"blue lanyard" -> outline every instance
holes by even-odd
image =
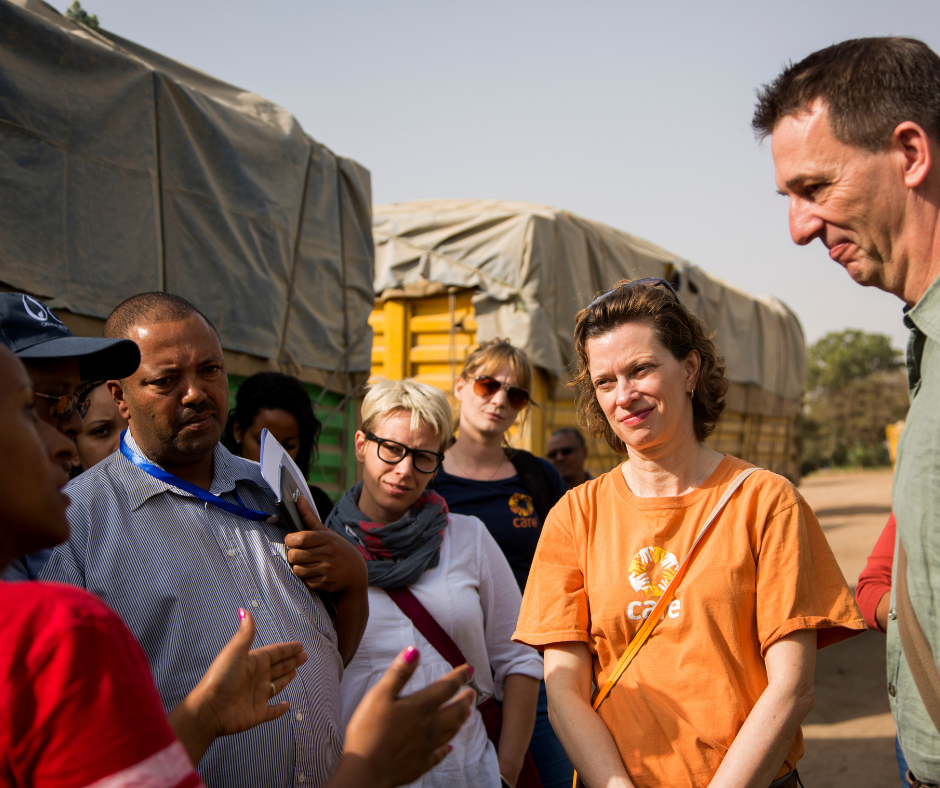
[[[163,470],[132,450],[125,442],[126,429],[121,433],[120,450],[123,455],[136,466],[153,477],[171,486],[175,487],[192,495],[206,503],[217,507],[237,516],[256,521],[277,521],[278,517],[250,509],[242,505],[237,490],[233,493],[240,504],[233,504],[195,485],[185,481]]]

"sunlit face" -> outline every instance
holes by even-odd
[[[0,565],[23,554],[60,543],[68,538],[69,528],[65,513],[69,500],[62,489],[68,480],[68,470],[75,452],[74,445],[61,431],[39,418],[34,410],[31,381],[20,361],[5,347],[0,347]]]
[[[296,461],[300,447],[300,430],[296,416],[286,410],[262,408],[257,413],[251,425],[245,430],[236,422],[233,426],[233,435],[241,447],[241,456],[252,461],[260,462],[262,430],[267,429],[291,457]]]
[[[424,492],[434,473],[423,473],[415,470],[411,453],[396,464],[389,464],[378,457],[378,444],[373,441],[367,441],[364,431],[357,431],[355,438],[357,460],[363,464],[363,488],[359,504],[360,510],[377,522],[387,524],[400,519]],[[421,422],[416,430],[411,428],[411,412],[393,411],[375,426],[374,434],[378,437],[395,441],[410,448],[436,453],[441,452],[441,439],[428,424]]]
[[[87,394],[88,410],[84,420],[85,430],[75,438],[78,453],[77,462],[81,468],[86,470],[101,461],[118,449],[120,442],[120,435],[127,426],[127,421],[123,418],[106,385],[102,383]]]
[[[836,139],[830,128],[828,109],[818,100],[809,111],[785,117],[774,129],[772,143],[776,181],[779,192],[789,198],[789,218],[791,237],[796,244],[805,245],[817,238],[826,246],[832,259],[842,265],[857,283],[901,294],[906,271],[906,253],[903,235],[905,204],[909,191],[896,153],[890,150],[874,154]]]
[[[588,340],[586,347],[589,359],[590,378],[598,401],[614,432],[631,450],[640,454],[652,454],[675,447],[687,440],[695,440],[690,394],[700,368],[699,352],[693,351],[686,360],[679,361],[659,341],[648,323],[636,322],[625,324],[602,336]]]
[[[199,315],[192,315],[185,320],[136,326],[130,334],[141,350],[141,362],[137,372],[120,384],[110,380],[108,385],[124,417],[128,419],[134,438],[148,456],[160,463],[181,464],[191,463],[211,452],[219,441],[228,414],[228,386],[222,349],[217,334]]]
[[[454,396],[460,403],[460,427],[470,426],[474,430],[482,434],[500,435],[509,429],[523,409],[516,410],[509,402],[505,387],[492,395],[482,396],[475,392],[473,376],[468,380],[462,377],[456,380]],[[505,364],[490,375],[506,385],[518,386],[522,385],[510,366]]]

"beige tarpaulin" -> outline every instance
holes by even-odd
[[[780,302],[770,297],[754,298],[688,264],[647,241],[568,212],[544,206],[508,201],[456,201],[438,200],[375,206],[373,224],[376,252],[375,291],[378,296],[416,295],[442,287],[475,288],[474,305],[480,341],[502,335],[526,350],[533,362],[557,378],[563,378],[574,359],[572,336],[575,314],[599,292],[607,289],[620,278],[662,277],[667,268],[678,275],[680,296],[713,327],[732,382],[754,384],[773,394],[799,401],[804,389],[805,349],[802,330],[796,317]]]
[[[47,298],[51,306],[96,318],[103,318],[124,298],[146,290],[168,290],[190,299],[216,324],[226,349],[289,366],[366,373],[370,367],[373,263],[370,175],[359,163],[338,156],[306,135],[293,115],[259,96],[227,84],[107,32],[92,32],[64,18],[40,0],[0,0],[0,283]]]

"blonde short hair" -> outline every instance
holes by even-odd
[[[441,451],[451,439],[453,431],[453,422],[451,406],[445,392],[429,385],[408,378],[397,380],[379,380],[370,387],[363,401],[361,411],[363,431],[374,432],[380,421],[393,412],[411,412],[411,430],[417,430],[422,423],[430,427],[440,440]]]

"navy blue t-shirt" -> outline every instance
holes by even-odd
[[[446,501],[451,512],[478,517],[485,525],[504,553],[520,587],[524,590],[542,527],[542,523],[531,496],[523,485],[518,475],[494,481],[478,481],[449,474],[441,467],[434,481],[434,488]],[[549,498],[553,506],[567,491],[567,486],[554,466],[546,460],[538,458],[548,482]]]

